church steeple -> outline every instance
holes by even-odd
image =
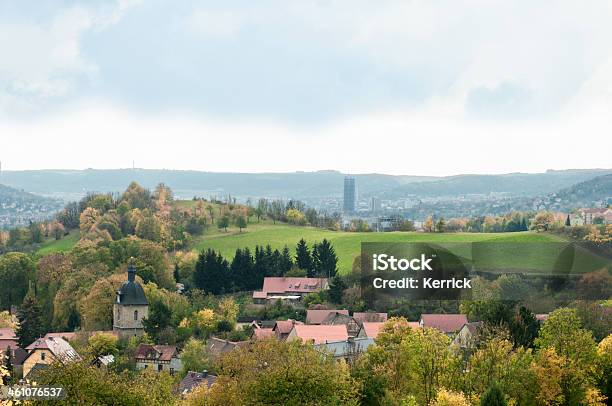
[[[128,268],[128,280],[129,282],[133,282],[135,281],[136,269],[134,265],[129,265]]]

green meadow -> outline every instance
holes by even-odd
[[[359,254],[362,242],[404,243],[409,242],[420,242],[438,244],[485,242],[506,243],[510,246],[516,243],[542,243],[560,241],[557,237],[546,234],[541,234],[529,232],[511,233],[431,233],[409,232],[390,232],[386,233],[333,231],[310,227],[301,227],[284,224],[278,224],[274,225],[268,222],[252,223],[241,232],[233,228],[226,231],[212,230],[209,234],[199,237],[194,244],[194,250],[199,251],[210,248],[219,252],[226,258],[232,258],[237,248],[248,248],[253,249],[257,245],[264,245],[269,244],[274,248],[282,249],[286,245],[293,251],[299,239],[304,238],[310,246],[315,242],[319,242],[325,238],[331,242],[335,249],[339,259],[339,269],[342,274],[350,271],[354,258]],[[492,259],[494,263],[499,260],[505,263],[512,260],[514,252],[501,251]],[[458,245],[457,250],[467,246]],[[463,255],[462,251],[456,254]]]

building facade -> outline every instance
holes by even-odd
[[[354,177],[346,176],[344,179],[344,184],[343,207],[343,211],[347,214],[354,213],[356,209],[356,186]]]
[[[135,280],[136,270],[134,266],[128,266],[128,279],[121,287],[117,294],[116,300],[113,306],[113,331],[117,332],[120,337],[129,337],[142,335],[144,331],[142,320],[148,317],[148,301],[141,285]]]

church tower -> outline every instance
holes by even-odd
[[[116,300],[113,306],[113,331],[117,331],[121,337],[128,337],[142,335],[144,331],[142,320],[148,317],[148,302],[143,289],[141,285],[135,281],[136,271],[135,266],[131,265],[128,268],[128,280],[124,282],[117,294]]]

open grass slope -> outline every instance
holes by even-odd
[[[71,232],[66,236],[59,240],[55,240],[53,237],[44,242],[41,246],[35,253],[40,256],[48,255],[54,253],[61,252],[65,252],[71,250],[78,241],[80,237],[78,229]]]
[[[232,258],[237,248],[248,248],[253,249],[257,245],[264,245],[269,244],[274,248],[281,249],[286,245],[293,251],[298,241],[303,237],[311,247],[314,242],[319,242],[326,237],[333,244],[339,259],[339,269],[342,274],[350,271],[355,256],[359,255],[362,242],[385,242],[389,243],[408,242],[424,242],[437,244],[483,242],[518,243],[528,242],[532,243],[558,241],[556,237],[545,234],[540,234],[528,232],[514,233],[427,233],[407,232],[365,233],[333,231],[309,227],[300,227],[283,224],[274,225],[268,222],[251,223],[241,234],[237,229],[232,228],[227,231],[213,230],[198,239],[195,243],[194,249],[198,251],[210,248],[219,252],[226,258]],[[513,256],[512,252],[504,255]]]

